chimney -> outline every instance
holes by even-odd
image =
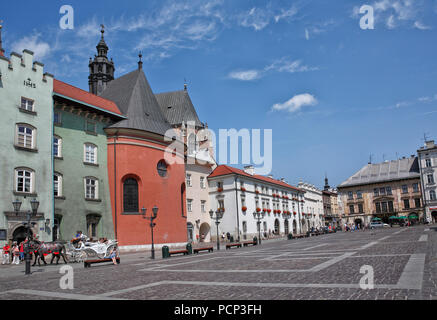
[[[255,171],[254,172],[254,167],[251,165],[247,166],[244,167],[244,172],[251,175],[254,175]]]

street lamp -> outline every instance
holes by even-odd
[[[253,214],[255,219],[257,219],[257,224],[259,233],[258,244],[261,244],[261,231],[260,224],[261,226],[261,221],[264,217],[265,216],[265,212],[263,211],[258,212],[254,211]]]
[[[152,209],[152,211],[153,215],[150,217],[146,217],[146,208],[143,207],[141,210],[142,210],[142,214],[144,219],[147,219],[151,221],[150,223],[152,240],[151,259],[155,259],[154,240],[153,233],[153,229],[156,224],[152,221],[157,218],[158,211],[158,207],[156,206],[155,205]]]
[[[212,219],[216,220],[215,225],[216,223],[217,233],[217,250],[220,250],[220,246],[218,230],[218,226],[220,223],[220,221],[218,220],[222,219],[223,215],[223,213],[221,209],[219,209],[215,212],[216,214],[214,218],[214,214],[213,210],[210,210],[209,212],[211,219]]]
[[[27,224],[27,243],[25,253],[25,274],[27,275],[31,274],[31,265],[30,244],[30,240],[31,234],[30,236],[31,226],[31,220],[33,216],[36,216],[39,205],[39,203],[34,197],[34,199],[30,201],[31,205],[31,212],[29,209],[26,214]],[[18,214],[19,211],[21,206],[21,202],[17,199],[17,200],[13,201],[14,211]]]

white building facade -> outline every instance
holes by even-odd
[[[211,211],[223,211],[223,216],[218,227],[218,235],[228,234],[238,241],[251,240],[255,237],[267,238],[284,236],[290,233],[297,234],[303,232],[302,225],[306,223],[303,218],[305,201],[304,196],[305,192],[288,184],[283,180],[276,180],[271,177],[255,175],[253,167],[247,167],[243,170],[221,165],[216,168],[208,178],[210,195]],[[213,219],[211,231],[211,241],[216,240],[217,230]],[[254,213],[259,213],[264,215],[260,222],[258,230],[258,220],[254,217]]]
[[[418,150],[418,157],[420,173],[422,188],[422,199],[425,209],[424,220],[433,223],[437,223],[437,183],[436,185],[437,177],[436,175],[437,171],[437,146],[434,141],[426,141],[425,145]]]
[[[305,182],[301,182],[298,184],[298,188],[305,191],[304,198],[304,213],[303,217],[305,221],[303,225],[303,231],[311,231],[312,228],[317,229],[324,227],[323,202],[322,191],[313,185]]]

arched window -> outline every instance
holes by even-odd
[[[139,212],[138,189],[138,183],[136,179],[132,178],[128,178],[124,181],[123,186],[123,208],[124,212]]]

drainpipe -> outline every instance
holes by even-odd
[[[118,240],[117,223],[117,181],[116,158],[116,143],[118,131],[117,131],[114,136],[114,214],[115,212],[114,217],[115,235],[115,239]]]
[[[239,222],[239,217],[238,200],[238,196],[237,181],[237,177],[235,177],[235,185],[236,205],[237,221],[237,236],[238,242],[240,241],[240,237]]]

